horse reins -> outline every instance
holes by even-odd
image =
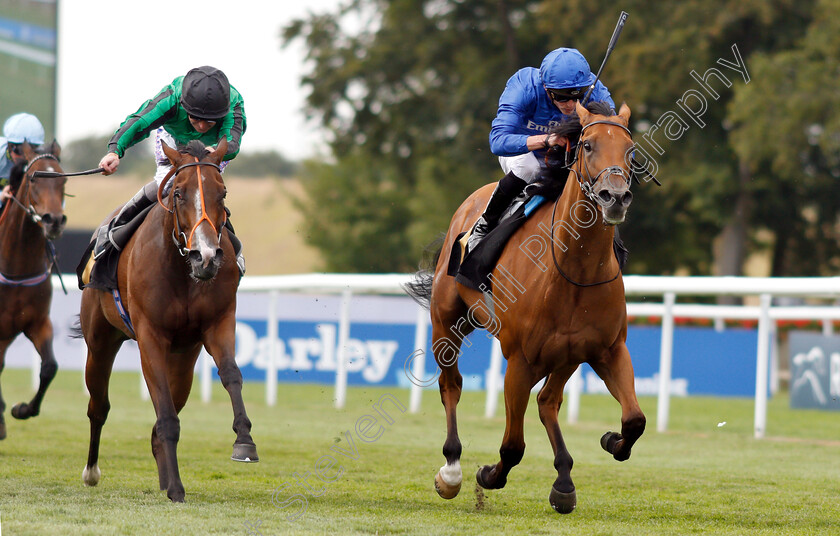
[[[585,170],[588,180],[583,182],[579,173],[572,167],[579,159],[581,147],[583,143],[579,141],[574,153],[573,159],[569,160],[570,144],[566,144],[566,156],[564,168],[569,169],[570,173],[574,173],[583,194],[594,203],[599,204],[598,197],[592,189],[594,185],[603,174],[622,176],[628,184],[632,182],[628,172],[619,166],[610,166],[603,169],[593,177],[590,172],[585,158],[580,161]],[[556,255],[553,239],[551,248],[553,264],[558,273],[569,282],[579,287],[590,287],[597,286],[615,281],[621,273],[621,266],[613,278],[593,283],[579,283],[570,278],[560,267]],[[581,131],[581,136],[588,127],[597,124],[606,124],[616,126],[627,132],[632,138],[632,134],[628,128],[622,124],[606,120],[598,120],[587,124]],[[553,234],[557,206],[562,196],[558,196],[552,209],[551,228]]]
[[[190,251],[193,237],[198,227],[203,221],[207,221],[221,241],[221,232],[213,223],[207,215],[205,203],[203,187],[200,170],[200,166],[210,166],[221,172],[219,165],[209,162],[199,162],[197,158],[195,162],[191,162],[170,170],[161,182],[157,194],[158,203],[168,212],[173,214],[175,226],[172,231],[172,238],[179,252],[182,256],[186,256]],[[178,214],[173,202],[172,208],[166,207],[162,198],[164,188],[169,181],[171,179],[183,170],[190,167],[195,167],[200,199],[201,216],[192,228],[189,237],[181,229]],[[183,246],[179,238],[183,240]]]

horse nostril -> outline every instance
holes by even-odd
[[[626,191],[628,192],[625,192],[621,199],[621,203],[625,206],[629,206],[630,205],[632,201],[633,195],[630,191]]]
[[[223,257],[223,252],[222,248],[217,248],[215,254],[214,262],[220,263]]]
[[[67,220],[67,216],[62,214],[61,221],[60,219],[60,224],[63,228],[66,224]]]
[[[607,190],[601,190],[598,195],[599,199],[603,202],[605,206],[611,206],[614,201],[611,193]]]
[[[199,251],[195,250],[190,250],[188,254],[188,257],[191,262],[196,263],[200,262],[201,260],[201,254]]]
[[[47,226],[51,226],[53,223],[54,219],[52,215],[48,213],[41,215],[41,221]]]

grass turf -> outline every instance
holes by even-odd
[[[180,472],[186,491],[186,504],[171,504],[159,488],[149,440],[154,414],[151,403],[139,400],[137,374],[114,373],[111,386],[111,412],[103,432],[100,461],[102,479],[98,487],[88,488],[80,482],[88,445],[87,397],[82,393],[81,373],[60,371],[46,398],[40,417],[22,423],[7,416],[8,438],[0,444],[0,521],[7,534],[485,534],[497,533],[526,534],[840,534],[840,414],[790,410],[785,395],[770,400],[767,440],[752,439],[753,402],[747,399],[673,398],[669,433],[655,432],[656,399],[641,399],[649,423],[630,460],[619,464],[599,448],[599,437],[608,429],[618,429],[619,405],[607,396],[583,396],[579,425],[565,425],[565,411],[561,411],[561,428],[575,463],[572,475],[577,488],[578,508],[566,517],[552,512],[547,499],[555,475],[549,443],[532,401],[526,419],[526,453],[502,490],[476,492],[474,474],[479,465],[497,462],[504,418],[483,419],[484,393],[465,392],[458,410],[465,478],[460,495],[449,502],[434,493],[433,478],[444,461],[441,451],[446,429],[437,392],[425,391],[420,414],[401,413],[386,404],[393,423],[379,419],[383,434],[373,442],[360,441],[355,425],[363,415],[378,415],[371,406],[389,393],[407,405],[408,391],[383,388],[350,388],[346,409],[334,410],[331,386],[280,384],[277,407],[265,407],[263,384],[245,384],[245,397],[261,461],[255,465],[229,461],[234,437],[229,399],[219,384],[214,385],[213,402],[203,405],[196,390],[181,415]],[[3,394],[9,406],[29,398],[29,371],[7,370],[2,375]],[[324,472],[336,479],[324,484],[311,475],[324,455],[331,455],[341,465]],[[350,458],[337,451],[356,452]]]

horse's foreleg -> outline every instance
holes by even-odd
[[[6,406],[5,400],[2,396],[2,390],[0,390],[0,440],[5,439],[7,434],[4,414]],[[2,374],[5,362],[5,354],[8,347],[11,343],[12,339],[7,340],[0,340],[0,374]]]
[[[546,429],[554,454],[554,466],[558,473],[549,496],[549,500],[553,508],[560,513],[569,513],[573,511],[576,505],[576,494],[574,485],[571,478],[571,471],[573,464],[573,460],[568,451],[562,436],[558,421],[558,415],[563,398],[563,389],[568,379],[575,370],[576,366],[569,366],[549,375],[545,384],[540,391],[537,397],[540,419]]]
[[[215,325],[205,331],[204,344],[209,354],[214,358],[222,384],[227,391],[231,400],[234,417],[232,427],[237,436],[233,447],[232,460],[246,462],[255,462],[259,461],[255,444],[251,436],[252,423],[248,417],[242,397],[242,374],[235,361],[235,315],[231,312]]]
[[[462,446],[458,435],[456,411],[460,398],[462,386],[462,376],[458,370],[457,360],[453,360],[448,366],[438,361],[441,371],[439,382],[441,400],[445,410],[447,433],[443,448],[446,464],[442,466],[435,478],[435,489],[440,496],[445,499],[452,499],[459,493],[463,477],[460,462],[462,451]]]
[[[524,434],[524,415],[527,407],[530,391],[537,381],[532,370],[522,355],[520,354],[509,357],[507,370],[505,374],[504,393],[506,412],[506,427],[500,450],[500,461],[495,465],[487,465],[479,469],[476,475],[476,479],[479,485],[486,489],[502,489],[506,484],[507,476],[511,469],[519,463],[524,454],[525,447]]]
[[[158,334],[146,329],[135,323],[143,373],[156,413],[155,432],[161,443],[165,465],[167,497],[174,502],[184,502],[185,492],[180,477],[177,458],[177,446],[180,436],[180,423],[170,389],[167,359],[169,352],[169,343],[163,340]],[[164,482],[159,470],[159,482]]]
[[[629,352],[624,343],[619,343],[610,350],[609,356],[604,360],[590,363],[598,375],[602,378],[610,392],[620,404],[622,409],[622,430],[620,434],[615,432],[607,432],[601,439],[601,446],[618,461],[626,461],[630,456],[632,447],[645,430],[646,419],[636,399],[633,369]]]
[[[26,419],[39,415],[40,407],[47,389],[56,374],[58,366],[53,351],[53,328],[50,320],[47,316],[42,323],[34,329],[25,333],[37,350],[41,358],[41,363],[39,379],[39,387],[32,400],[28,403],[22,402],[14,406],[11,411],[12,416],[18,419]]]

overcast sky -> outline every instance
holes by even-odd
[[[310,12],[334,11],[340,0],[118,0],[60,0],[59,5],[59,32],[57,138],[63,143],[85,136],[111,134],[127,116],[171,81],[196,66],[211,65],[224,71],[232,84],[244,97],[248,129],[243,139],[243,151],[276,149],[289,159],[316,155],[319,133],[315,125],[307,124],[301,111],[306,94],[299,84],[303,66],[303,48],[300,43],[281,49],[279,36],[280,28],[293,19]]]

